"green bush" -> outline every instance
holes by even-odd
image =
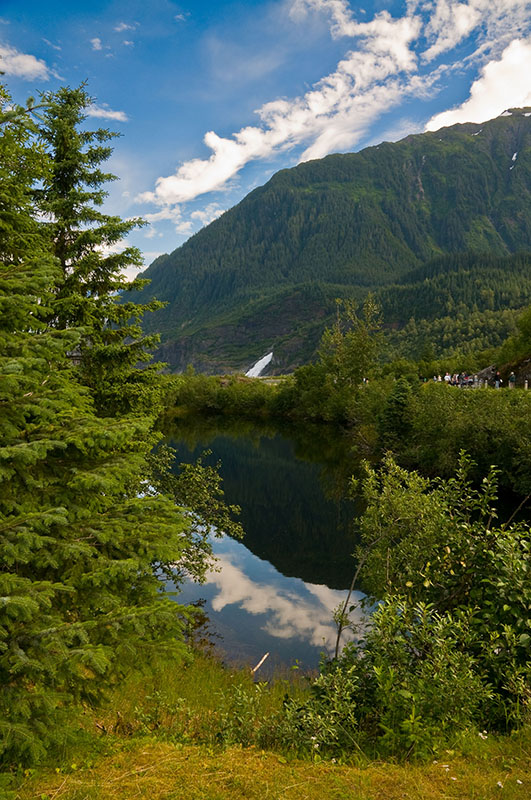
[[[424,758],[481,720],[481,709],[491,695],[474,669],[474,660],[465,645],[473,635],[468,615],[438,614],[431,605],[413,604],[403,597],[391,596],[377,607],[364,644],[349,644],[338,659],[324,665],[320,675],[311,685],[311,697],[302,704],[287,702],[283,732],[284,744],[302,754],[319,753],[326,757],[347,758],[358,751],[369,755]]]

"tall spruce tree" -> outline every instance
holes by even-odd
[[[186,534],[188,520],[172,499],[145,491],[148,454],[155,440],[151,418],[139,415],[98,418],[87,379],[69,356],[97,337],[90,331],[103,329],[104,306],[103,277],[99,291],[86,263],[78,275],[80,289],[70,280],[68,294],[64,286],[76,270],[75,262],[57,259],[47,233],[36,220],[30,197],[36,180],[50,187],[49,166],[22,121],[10,112],[10,99],[3,91],[0,100],[0,671],[0,765],[37,761],[68,728],[64,723],[75,703],[96,699],[107,686],[118,680],[128,666],[149,658],[155,648],[174,652],[180,645],[183,610],[165,594],[165,583],[191,546]],[[106,290],[114,291],[111,278]]]
[[[143,336],[140,325],[143,314],[161,306],[156,300],[144,305],[119,301],[120,293],[141,288],[146,281],[130,282],[124,275],[125,268],[142,266],[141,252],[135,247],[120,245],[130,231],[144,222],[138,218],[127,220],[104,213],[101,207],[108,193],[103,187],[105,183],[115,180],[116,176],[103,170],[102,166],[112,153],[110,143],[118,134],[102,128],[92,131],[85,130],[86,111],[92,101],[83,86],[75,89],[64,87],[54,93],[44,93],[45,110],[39,132],[41,140],[51,157],[51,168],[35,195],[38,206],[45,219],[52,250],[59,262],[61,269],[51,322],[57,329],[83,325],[84,331],[77,354],[83,380],[91,389],[98,413],[112,415],[131,411],[151,413],[161,394],[161,381],[157,378],[158,367],[146,364],[151,358],[146,352],[158,342],[158,335]]]
[[[141,219],[126,220],[103,213],[100,208],[107,194],[104,184],[117,178],[101,168],[112,152],[109,142],[118,135],[106,129],[85,131],[86,111],[92,101],[83,86],[76,89],[66,87],[43,96],[46,109],[39,129],[40,139],[51,158],[50,170],[35,195],[40,211],[47,219],[45,225],[51,248],[62,267],[50,323],[55,327],[83,326],[79,349],[72,354],[79,365],[80,378],[90,389],[98,415],[147,414],[154,416],[161,410],[166,383],[159,366],[150,364],[149,349],[158,342],[158,335],[144,336],[140,325],[143,315],[161,306],[156,300],[144,305],[124,301],[125,293],[142,287],[147,282],[140,279],[130,282],[125,278],[123,269],[142,264],[141,254],[136,247],[120,247],[123,239],[134,227],[144,224]],[[200,581],[212,556],[210,537],[225,532],[237,537],[244,535],[241,526],[232,517],[240,511],[236,506],[227,507],[217,470],[202,464],[182,465],[178,479],[171,474],[173,450],[158,447],[157,453],[149,457],[149,483],[188,509],[188,552],[183,559],[188,573]],[[120,252],[110,252],[117,244]]]

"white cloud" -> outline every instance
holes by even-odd
[[[332,22],[331,31],[332,35],[337,36],[349,35],[346,31],[354,24],[352,12],[346,0],[294,0],[290,9],[290,15],[294,20],[298,21],[302,19],[311,11],[324,13],[331,17]]]
[[[190,214],[191,219],[199,221],[201,226],[205,226],[222,215],[226,209],[221,208],[217,203],[211,203],[202,209],[196,210]]]
[[[415,58],[408,46],[418,32],[418,23],[413,20],[392,20],[386,12],[371,23],[359,25],[365,36],[362,49],[350,52],[338,65],[336,71],[320,81],[304,96],[290,101],[282,99],[267,103],[257,111],[262,126],[247,126],[229,138],[222,138],[213,131],[206,132],[204,142],[212,152],[210,159],[193,159],[181,165],[174,175],[157,179],[154,192],[144,192],[138,199],[162,205],[186,202],[202,194],[221,189],[248,161],[269,157],[276,151],[314,140],[303,155],[303,159],[316,158],[334,150],[351,148],[376,116],[393,105],[414,87],[399,75],[414,68]]]
[[[115,121],[126,122],[128,121],[128,117],[126,113],[122,111],[115,111],[105,106],[100,106],[93,104],[86,109],[87,116],[91,117],[114,120]]]
[[[123,40],[123,45],[128,46],[134,46],[134,42],[129,40]]]
[[[101,51],[103,48],[103,46],[100,38],[96,37],[95,37],[90,40],[90,42],[93,50],[97,51]]]
[[[531,106],[531,41],[515,40],[505,50],[499,60],[490,62],[483,67],[481,75],[472,85],[469,98],[460,106],[436,115],[429,120],[425,129],[432,131],[442,127],[464,122],[482,122],[497,116],[504,110],[511,107]]]
[[[117,32],[121,32],[129,30],[131,31],[136,29],[137,25],[137,23],[133,24],[129,24],[124,22],[120,22],[114,27],[114,31]]]
[[[153,213],[148,213],[143,215],[144,219],[149,223],[168,220],[175,222],[180,222],[182,212],[178,206],[173,207],[167,206],[158,211]]]
[[[258,123],[246,126],[229,136],[222,137],[212,130],[206,133],[203,140],[210,153],[208,157],[194,158],[179,165],[174,174],[158,178],[152,191],[142,192],[136,200],[153,203],[163,209],[170,207],[180,232],[191,231],[192,218],[183,219],[181,205],[208,193],[226,189],[233,177],[251,161],[270,158],[283,151],[297,147],[300,161],[323,157],[329,153],[353,149],[377,118],[389,111],[405,98],[429,96],[446,75],[463,67],[488,62],[472,89],[470,100],[460,108],[448,113],[454,122],[461,111],[466,115],[473,112],[485,119],[499,113],[498,106],[522,105],[529,90],[528,44],[514,31],[530,32],[530,0],[407,0],[404,16],[394,17],[387,11],[379,12],[370,20],[358,21],[347,0],[294,0],[290,7],[290,16],[298,25],[309,13],[325,15],[329,22],[330,34],[336,39],[346,38],[350,47],[333,72],[316,83],[303,96],[273,100],[257,110]],[[441,59],[465,39],[470,43],[462,62]],[[521,41],[508,46],[515,37]]]
[[[42,41],[53,49],[57,51],[61,51],[62,47],[53,43],[47,39],[43,37]]]
[[[423,54],[424,61],[430,61],[442,53],[452,49],[473,30],[479,21],[480,13],[478,9],[467,3],[457,2],[450,0],[438,0],[435,6],[435,12],[429,21],[425,31],[426,37],[434,43]]]
[[[151,224],[155,222],[168,221],[172,222],[177,233],[188,236],[193,233],[194,225],[192,219],[184,220],[182,216],[182,211],[179,205],[164,205],[159,211],[142,215],[144,219]],[[151,228],[155,233],[145,235],[150,238],[156,234],[155,228]]]
[[[194,226],[192,220],[182,220],[175,225],[175,231],[180,234],[186,236],[190,236],[194,231]]]
[[[53,73],[48,67],[44,61],[30,54],[22,53],[15,48],[7,44],[0,43],[0,70],[6,74],[15,76],[27,80],[35,80],[42,79],[47,80]]]

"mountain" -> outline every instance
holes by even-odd
[[[162,341],[157,357],[168,362],[173,370],[183,370],[189,362],[206,373],[243,369],[272,349],[276,371],[285,371],[309,359],[334,308],[334,297],[348,296],[361,300],[368,290],[376,291],[395,328],[405,325],[411,317],[418,319],[451,312],[452,303],[470,303],[478,310],[520,307],[531,300],[529,261],[523,254],[531,250],[531,109],[513,109],[486,123],[457,125],[434,132],[409,136],[396,143],[384,143],[353,154],[333,155],[283,170],[169,255],[160,256],[142,275],[152,282],[134,298],[142,303],[155,296],[168,306],[150,315],[145,328],[161,332]]]

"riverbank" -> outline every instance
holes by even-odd
[[[27,778],[14,796],[19,800],[53,800],[130,800],[138,798],[149,800],[307,800],[404,800],[449,800],[495,799],[522,800],[528,795],[531,779],[529,757],[530,737],[520,735],[505,741],[497,741],[482,745],[474,755],[443,754],[441,761],[427,765],[372,763],[362,768],[324,763],[320,764],[286,759],[273,753],[233,747],[216,752],[204,747],[175,745],[148,738],[117,743],[111,754],[101,758],[92,766]]]
[[[457,746],[435,754],[427,762],[397,764],[370,758],[358,751],[345,762],[321,760],[317,749],[312,759],[298,759],[288,750],[262,748],[255,744],[235,744],[233,740],[247,731],[249,736],[275,721],[275,713],[281,706],[285,692],[302,699],[308,691],[305,679],[296,673],[267,684],[254,684],[249,670],[229,670],[210,657],[199,654],[189,663],[157,665],[152,674],[132,678],[110,697],[106,708],[97,711],[85,708],[79,718],[77,738],[45,766],[14,776],[0,787],[1,800],[137,800],[302,800],[345,800],[404,800],[490,799],[525,800],[531,784],[531,732],[529,728],[509,736],[487,736],[469,733]]]

